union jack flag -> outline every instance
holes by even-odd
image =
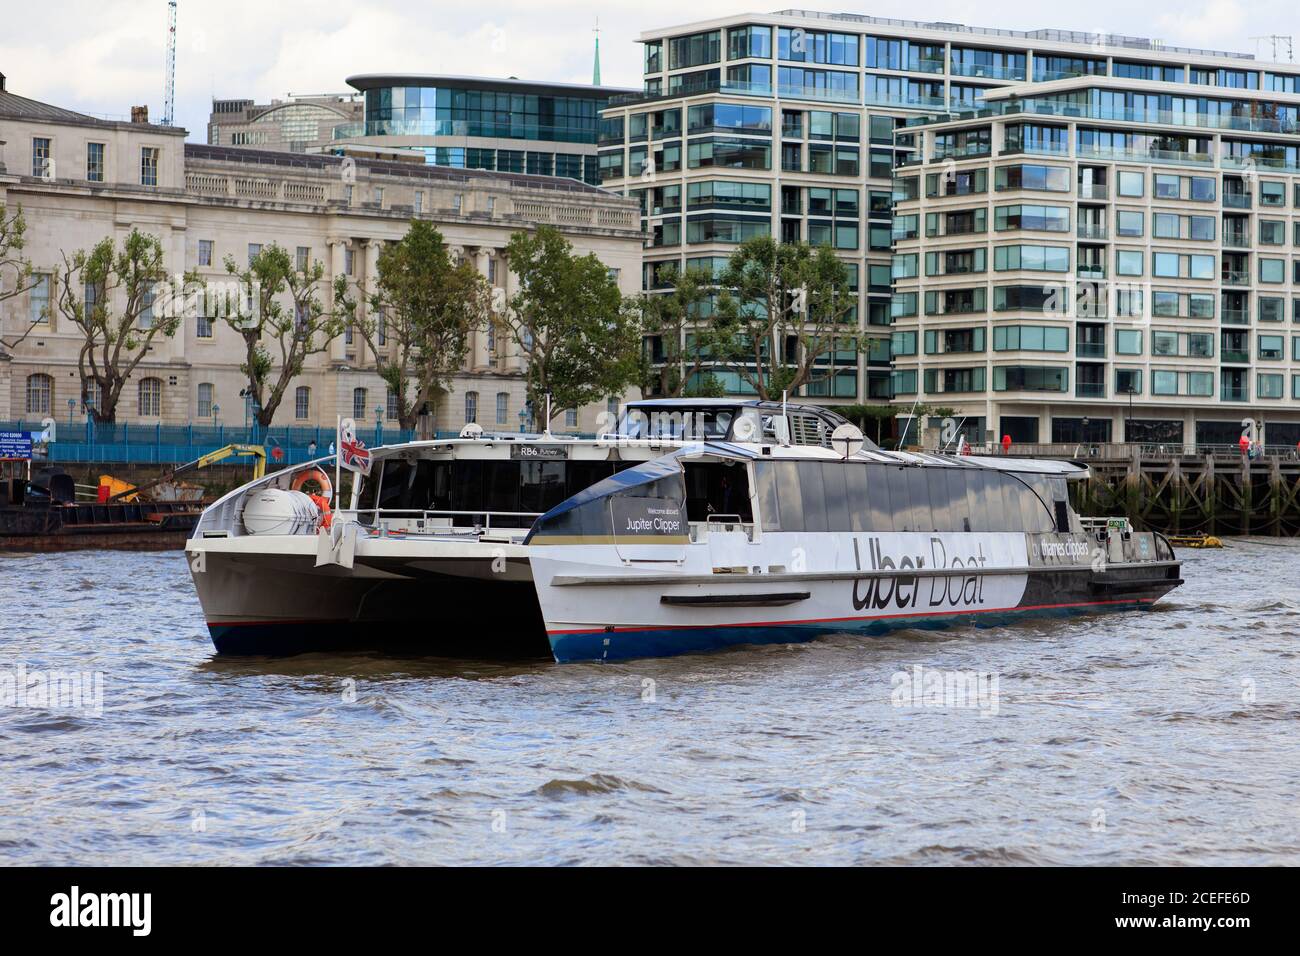
[[[343,467],[368,477],[371,471],[372,459],[372,453],[356,435],[354,422],[350,419],[341,421],[338,435],[340,463]]]

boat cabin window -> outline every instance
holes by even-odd
[[[754,469],[763,531],[948,532],[1052,532],[1060,526],[1055,500],[1065,501],[1065,482],[1063,478],[1005,473],[983,468],[953,467],[913,467],[849,461],[757,461]],[[1065,527],[1069,531],[1068,506]]]
[[[631,462],[492,459],[419,459],[411,463],[397,456],[380,461],[370,477],[363,482],[358,507],[362,523],[374,523],[374,508],[395,512],[464,512],[449,515],[453,525],[468,527],[480,524],[484,512],[542,514],[572,495],[635,463]],[[534,519],[526,517],[492,517],[493,527],[529,527]]]
[[[742,522],[753,522],[747,470],[742,462],[688,462],[684,464],[686,495],[687,520],[694,522],[704,522],[714,515],[738,516]]]
[[[637,407],[627,410],[619,433],[630,438],[658,438],[682,440],[726,439],[737,411],[730,407],[707,408]]]

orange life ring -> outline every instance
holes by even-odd
[[[315,481],[321,488],[320,495],[331,500],[333,496],[332,484],[327,474],[318,467],[300,472],[295,476],[291,483],[291,490],[296,491],[301,491],[303,486],[310,481]]]

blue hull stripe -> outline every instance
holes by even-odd
[[[948,615],[898,616],[795,623],[708,627],[653,628],[638,630],[552,632],[549,636],[554,658],[561,663],[671,656],[680,654],[713,651],[737,645],[806,642],[825,635],[843,633],[878,635],[905,628],[942,629],[953,625],[996,626],[1031,617],[1065,617],[1096,612],[1100,610],[1124,611],[1150,607],[1151,599],[1135,599],[1131,601],[1112,601],[1095,603],[1008,609],[981,613],[959,612]]]

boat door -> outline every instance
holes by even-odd
[[[753,524],[753,507],[750,498],[749,470],[745,462],[731,459],[688,461],[684,464],[688,515],[696,540],[706,545],[709,551],[711,569],[748,570],[751,560]]]

